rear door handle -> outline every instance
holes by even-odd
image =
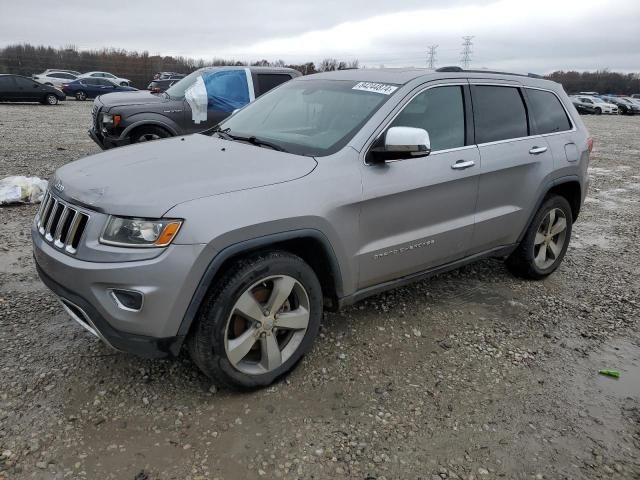
[[[476,164],[475,163],[474,161],[470,161],[458,160],[457,162],[452,165],[451,166],[452,169],[464,169],[472,167]]]
[[[547,151],[548,148],[546,147],[539,147],[535,146],[529,150],[529,153],[533,155],[536,155],[541,154]]]

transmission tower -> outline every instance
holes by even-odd
[[[461,53],[461,65],[467,70],[471,62],[473,41],[474,36],[462,36],[463,42],[463,49]]]
[[[428,47],[428,55],[427,60],[428,68],[433,69],[435,68],[436,60],[436,51],[438,47],[438,45],[432,45]]]

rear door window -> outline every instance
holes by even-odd
[[[256,75],[257,79],[257,89],[256,96],[261,95],[274,88],[281,84],[291,80],[291,76],[287,74],[276,74],[260,73]]]
[[[40,86],[41,85],[33,81],[25,78],[19,77],[15,77],[15,80],[18,87],[23,88],[33,88],[34,85]]]
[[[476,140],[478,144],[524,137],[529,136],[529,130],[526,110],[519,87],[475,85],[472,88],[472,96],[475,124]]]
[[[419,128],[426,130],[430,137],[432,151],[443,150],[465,146],[465,122],[462,86],[443,86],[428,89],[414,97],[393,121],[390,126],[401,126]]]
[[[541,90],[526,88],[527,100],[531,115],[535,124],[537,134],[544,134],[560,132],[570,130],[572,126],[564,108],[556,95],[551,92]]]
[[[0,90],[6,91],[7,90],[13,90],[15,85],[14,84],[13,78],[8,76],[0,76]]]

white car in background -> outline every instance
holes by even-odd
[[[80,78],[103,78],[111,81],[121,86],[130,86],[131,80],[119,77],[107,72],[95,71],[91,71],[93,72],[88,72],[81,75],[80,74]]]
[[[580,102],[594,106],[594,114],[618,114],[618,107],[615,105],[607,102],[600,98],[592,96],[580,95],[575,96]]]
[[[77,79],[79,77],[69,72],[64,71],[52,70],[51,69],[39,74],[37,74],[32,76],[32,79],[42,84],[53,86],[60,89],[64,84],[69,83]]]

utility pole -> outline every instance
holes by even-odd
[[[461,63],[464,69],[468,69],[471,62],[472,51],[473,41],[474,36],[462,36],[463,42],[463,49],[461,53]]]
[[[428,68],[433,69],[435,68],[436,58],[436,51],[438,47],[438,45],[432,45],[428,47],[428,56],[427,60]]]

